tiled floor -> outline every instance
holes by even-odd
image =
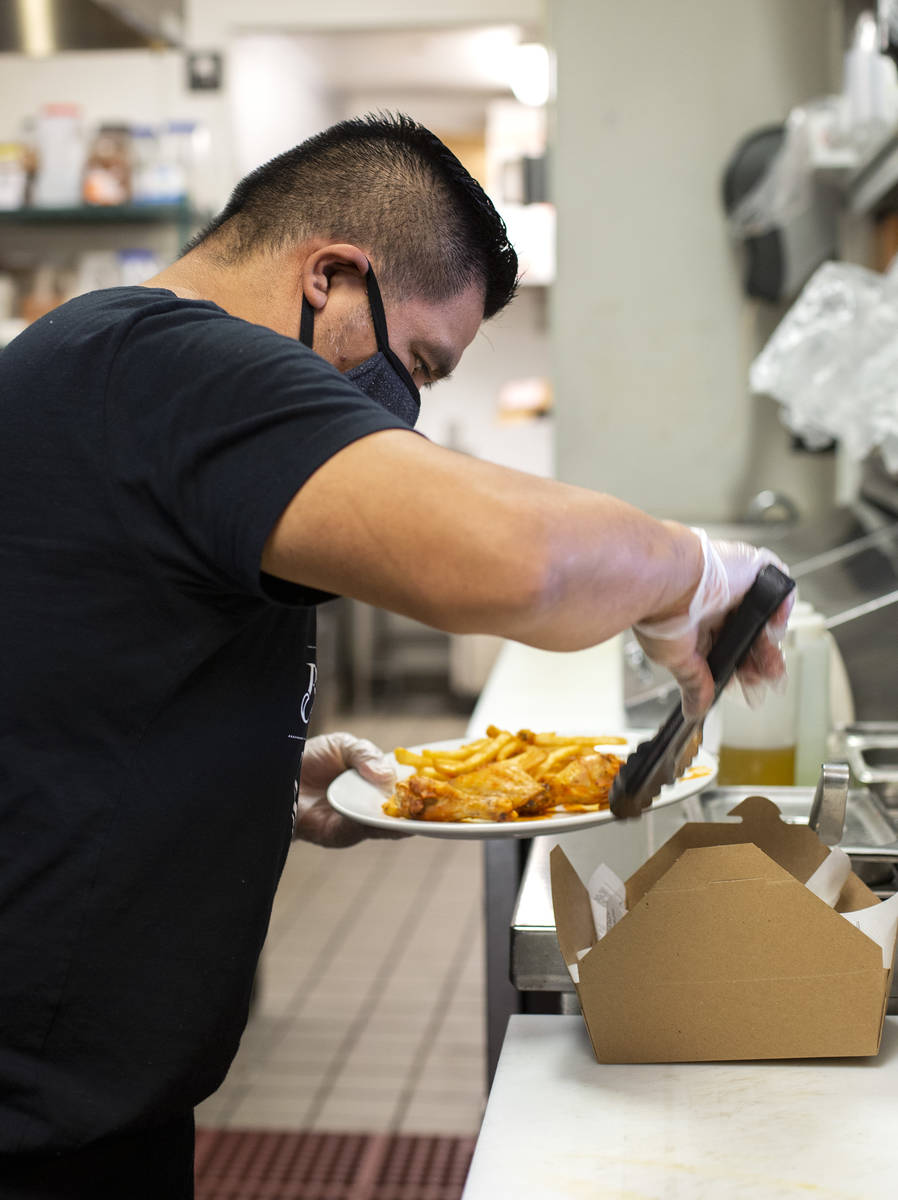
[[[485,1017],[480,843],[415,837],[400,841],[372,841],[338,852],[295,842],[283,876],[262,961],[255,1010],[227,1080],[196,1112],[200,1126],[309,1130],[473,1134],[478,1130],[485,1100]],[[464,735],[467,717],[448,715],[352,718],[340,724],[389,748]]]

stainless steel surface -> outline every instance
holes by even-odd
[[[753,497],[746,508],[746,519],[750,522],[762,522],[766,523],[777,522],[797,522],[800,516],[799,508],[793,499],[786,494],[765,488]]]
[[[850,775],[848,763],[823,763],[820,778],[817,784],[808,819],[808,825],[818,836],[825,846],[837,846],[843,837]]]
[[[61,51],[145,48],[158,48],[174,44],[182,18],[183,0],[0,0],[0,51],[22,53],[41,58]]]
[[[754,789],[734,787],[711,788],[678,804],[646,815],[641,822],[625,822],[555,838],[533,838],[512,918],[510,933],[510,973],[513,984],[521,991],[572,993],[574,989],[557,945],[551,894],[549,854],[554,844],[561,844],[581,878],[602,860],[625,878],[687,820],[730,821],[729,812]],[[870,789],[848,789],[843,837],[840,843],[860,875],[869,870],[877,876],[868,883],[882,899],[895,892],[898,861],[898,814],[894,820]],[[814,788],[771,787],[763,790],[790,823],[808,823],[814,798]],[[894,981],[889,1011],[898,1011],[898,979]]]
[[[875,791],[887,808],[898,808],[898,722],[858,722],[839,730],[846,755],[852,771],[858,782]]]
[[[896,828],[875,797],[867,788],[849,788],[847,795],[843,835],[838,844],[854,860],[860,861],[869,858],[879,858],[887,862],[898,863],[898,834]],[[808,824],[815,791],[809,788],[771,787],[762,790],[779,808],[784,820],[791,824]],[[758,789],[734,788],[715,788],[704,794],[701,806],[701,819],[718,822],[727,820],[729,811],[737,801],[732,798],[757,793]]]

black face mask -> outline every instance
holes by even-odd
[[[420,412],[420,393],[411,376],[399,358],[390,347],[382,298],[370,263],[366,278],[368,297],[378,352],[344,373],[345,378],[352,380],[362,391],[380,404],[389,412],[413,428]],[[303,294],[299,340],[308,347],[312,347],[315,310]]]

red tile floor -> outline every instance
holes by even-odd
[[[306,1133],[199,1130],[197,1137],[196,1170],[196,1200],[459,1200],[473,1151],[474,1139],[432,1136]]]

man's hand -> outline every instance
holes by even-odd
[[[715,635],[721,626],[727,613],[738,604],[764,566],[772,563],[785,571],[784,565],[771,551],[740,542],[711,541],[704,530],[694,529],[702,544],[704,563],[701,579],[690,601],[687,611],[663,620],[646,620],[634,626],[634,633],[648,656],[672,672],[681,690],[684,716],[690,719],[704,716],[713,701],[714,685],[706,660]],[[794,591],[785,601],[752,646],[737,674],[749,701],[768,683],[775,683],[785,675],[785,664],[780,644],[794,599]]]
[[[404,835],[368,826],[345,817],[332,808],[326,797],[327,788],[336,777],[347,769],[353,768],[365,779],[388,795],[395,781],[393,766],[372,742],[355,738],[346,731],[310,738],[304,752],[301,770],[297,814],[294,837],[326,847],[339,848],[353,845],[367,838],[396,838]]]

